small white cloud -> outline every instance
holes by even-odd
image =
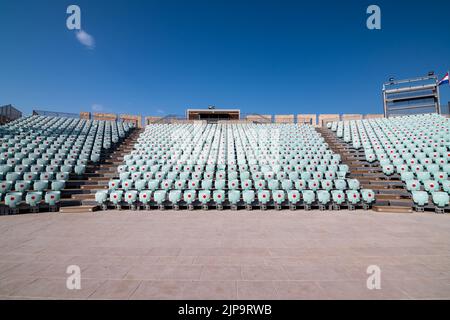
[[[165,111],[161,109],[157,109],[156,112],[159,114],[164,114],[165,112]]]
[[[104,111],[104,109],[103,105],[97,104],[93,104],[92,106],[92,110],[95,112],[100,112]]]
[[[94,37],[89,34],[83,30],[81,30],[76,32],[76,37],[79,42],[89,49],[94,49],[95,47],[95,41]]]

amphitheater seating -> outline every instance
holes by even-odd
[[[40,116],[36,115],[19,119],[0,127],[0,207],[2,202],[14,211],[21,205],[27,205],[34,211],[38,211],[43,199],[51,208],[57,206],[61,198],[61,193],[66,187],[67,181],[71,176],[75,178],[84,175],[87,164],[99,162],[102,150],[108,150],[130,132],[131,125],[127,123],[104,121],[94,121],[70,118]]]
[[[385,176],[399,175],[406,188],[411,194],[418,211],[428,204],[433,204],[438,212],[449,208],[448,197],[449,193],[450,155],[450,120],[437,114],[426,114],[421,115],[405,116],[386,119],[379,119],[343,122],[334,122],[330,125],[330,129],[336,132],[336,135],[357,149],[363,148],[368,162],[379,161]]]
[[[196,206],[221,208],[225,205],[234,208],[245,206],[249,209],[256,206],[262,207],[273,206],[280,209],[284,206],[294,208],[299,204],[309,208],[314,205],[323,206],[347,204],[351,208],[361,204],[367,206],[374,202],[374,193],[369,190],[361,190],[358,180],[348,179],[349,167],[342,164],[340,155],[333,153],[320,135],[312,126],[288,124],[157,124],[147,126],[145,130],[140,136],[132,152],[124,157],[124,163],[117,168],[117,178],[109,180],[107,193],[100,191],[96,194],[97,203],[105,209],[108,205],[120,208],[122,204],[134,208],[157,206],[162,209],[166,206],[194,208]]]

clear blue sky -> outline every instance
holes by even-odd
[[[211,104],[221,107],[239,107],[245,112],[272,113],[378,113],[382,111],[381,86],[391,75],[402,78],[426,74],[430,69],[442,76],[450,67],[450,0],[415,1],[407,0],[301,1],[229,0],[140,1],[60,0],[0,0],[0,104],[14,104],[26,113],[35,108],[64,112],[99,111],[122,113],[139,113],[144,115],[181,114],[188,107],[205,107]],[[82,29],[95,39],[95,47],[91,48],[79,42],[74,32],[66,29],[66,7],[71,4],[80,5],[82,13]],[[380,5],[382,12],[382,31],[371,31],[366,28],[366,8],[371,4]],[[441,89],[443,103],[450,101],[450,86]]]

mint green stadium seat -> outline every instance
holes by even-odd
[[[448,193],[450,193],[450,180],[448,180],[440,182],[442,183],[443,190],[447,192]]]
[[[69,165],[62,165],[60,168],[60,172],[64,172],[71,173],[73,171],[73,167]]]
[[[445,172],[449,175],[450,175],[450,164],[446,164],[442,166],[442,171]]]
[[[67,172],[60,172],[56,173],[56,180],[65,180],[65,181],[69,180],[69,173]]]
[[[446,192],[433,192],[432,195],[432,199],[434,204],[438,207],[443,208],[449,206],[449,204],[450,198],[448,193]]]
[[[373,190],[369,189],[362,189],[361,192],[362,198],[364,203],[371,205],[374,201],[375,203],[375,194]]]
[[[0,181],[0,196],[5,194],[11,191],[12,185],[12,183],[7,181]]]
[[[299,190],[300,191],[305,190],[307,187],[307,182],[304,180],[298,180],[296,181],[295,182],[295,189]]]
[[[244,190],[248,190],[252,188],[252,181],[248,179],[249,180],[243,180],[241,181],[242,189]]]
[[[60,180],[56,181],[52,181],[51,186],[51,190],[54,191],[60,191],[64,189],[66,184],[66,181]]]
[[[27,204],[31,207],[36,209],[36,207],[38,207],[42,200],[42,192],[28,192],[25,199],[26,203]]]
[[[23,181],[16,181],[15,186],[15,191],[23,193],[29,190],[31,185],[29,181],[25,181],[21,180]]]
[[[174,182],[174,186],[176,190],[184,190],[186,185],[186,180],[183,180],[179,179],[181,180],[177,180]]]
[[[395,169],[393,165],[389,164],[388,165],[384,165],[382,166],[382,170],[385,175],[390,176],[394,174],[395,173]]]
[[[222,170],[220,172],[219,170],[216,174],[216,180],[225,180],[226,176],[226,172]]]
[[[228,192],[228,199],[231,205],[237,205],[239,203],[241,195],[241,192],[237,190],[231,190],[229,191]],[[254,193],[253,196],[254,198]]]
[[[417,180],[418,180],[422,183],[424,183],[426,181],[431,179],[431,175],[430,173],[425,171],[426,172],[416,172]]]
[[[174,171],[170,172],[167,175],[167,179],[169,180],[173,180],[177,179],[178,175],[178,172]]]
[[[5,195],[5,204],[10,208],[15,209],[22,201],[22,193],[20,192],[10,192]]]
[[[284,179],[286,180],[282,180],[281,187],[283,190],[288,191],[293,189],[293,182],[290,180]]]
[[[167,191],[171,189],[173,184],[173,180],[168,179],[161,181],[161,187],[162,189]]]
[[[258,193],[258,200],[260,204],[266,205],[270,200],[270,192],[267,190],[259,190]],[[244,200],[246,203],[247,201],[245,199],[245,193],[243,194]],[[253,199],[254,197],[254,192],[253,194]],[[249,192],[248,190],[247,192]]]
[[[121,180],[129,180],[131,176],[131,173],[129,172],[123,172],[119,174],[120,181]]]
[[[153,180],[149,180],[147,185],[149,190],[151,191],[155,191],[159,187],[160,181],[156,179],[151,179]]]
[[[157,204],[161,206],[166,200],[167,195],[167,191],[165,190],[158,190],[154,192],[154,199]]]
[[[331,197],[329,192],[325,190],[321,190],[317,191],[317,199],[320,204],[324,206],[328,204],[329,204]]]
[[[360,184],[358,180],[356,179],[348,179],[347,181],[349,189],[354,190],[359,190],[360,188]]]
[[[209,190],[202,190],[200,191],[199,192],[199,200],[203,205],[207,205],[210,202],[211,198],[211,191]]]
[[[298,180],[299,179],[299,175],[298,172],[290,172],[289,175],[289,180],[294,181]]]
[[[228,189],[233,190],[235,190],[239,188],[239,181],[236,179],[232,180],[229,180],[228,183]]]
[[[221,205],[225,200],[225,191],[223,190],[215,190],[213,193],[213,199],[215,203]]]
[[[441,183],[448,180],[448,174],[445,172],[435,172],[433,176],[435,180],[439,181]]]
[[[310,172],[302,172],[301,175],[301,180],[308,181],[311,179],[311,175]]]
[[[200,185],[200,181],[196,179],[193,179],[188,181],[188,186],[187,186],[188,188],[193,190],[198,189],[199,189]]]
[[[61,192],[59,191],[50,191],[45,194],[45,203],[46,203],[51,206],[56,206],[60,201],[61,196]]]
[[[27,172],[29,173],[24,173],[23,178],[23,180],[27,181],[32,182],[36,180],[37,180],[38,176],[39,175],[35,172]]]
[[[211,190],[213,187],[213,180],[211,179],[206,179],[201,181],[201,188],[204,190]]]
[[[309,181],[308,182],[308,189],[313,190],[311,191],[316,191],[320,188],[320,184],[318,180],[311,180]]]
[[[13,183],[14,183],[20,179],[20,174],[16,172],[11,172],[6,174],[6,178],[5,180],[10,182]]]
[[[309,206],[315,201],[315,192],[311,190],[303,190],[302,193],[302,197],[305,204]]]
[[[137,192],[138,191],[132,190],[125,192],[124,199],[125,202],[133,209],[134,209],[134,206],[137,200]]]
[[[421,186],[420,181],[416,180],[409,180],[407,181],[406,182],[406,189],[411,192],[412,191],[419,191]]]
[[[215,189],[220,190],[224,190],[226,185],[226,181],[224,180],[218,179],[220,180],[215,180],[214,184],[215,188]]]
[[[414,203],[420,206],[424,206],[424,205],[428,204],[428,193],[424,191],[413,191],[412,194]]]
[[[142,173],[140,172],[133,172],[131,175],[131,180],[135,181],[134,182],[140,179],[141,179],[142,175]]]
[[[125,180],[121,181],[121,188],[125,191],[127,191],[131,189],[133,185],[133,180],[129,179],[130,180]]]
[[[120,184],[120,180],[111,180],[108,182],[108,186],[109,190],[117,190],[119,188]]]
[[[331,180],[323,180],[322,179],[321,184],[322,189],[329,192],[330,191],[333,189],[333,181]]]
[[[346,194],[348,201],[349,202],[354,205],[358,204],[360,201],[360,193],[356,190],[347,190]]]
[[[251,176],[250,172],[246,171],[242,171],[241,170],[240,175],[241,180],[249,180]]]
[[[123,195],[123,191],[121,190],[115,190],[110,193],[110,202],[117,206],[119,206],[122,200]]]
[[[146,189],[147,185],[147,181],[143,179],[138,179],[140,180],[136,180],[134,184],[135,184],[135,189],[140,192],[141,191],[145,189]]]
[[[414,178],[414,173],[412,172],[402,172],[401,175],[401,180],[404,182],[411,180],[415,179]]]
[[[181,180],[189,180],[191,177],[191,173],[189,172],[181,172],[179,178]]]
[[[171,205],[176,205],[181,201],[182,197],[182,191],[180,190],[171,190],[169,193],[169,201],[173,204]]]
[[[291,204],[295,205],[299,202],[301,198],[300,196],[300,192],[297,190],[292,190],[288,191],[288,199]]]
[[[433,175],[438,172],[439,172],[439,165],[435,164],[429,164],[425,166],[427,167],[426,168],[428,172],[431,172],[429,173]]]
[[[43,180],[50,181],[54,180],[55,174],[53,173],[44,172],[40,174],[40,180]]]
[[[286,198],[286,194],[284,190],[274,190],[272,193],[272,195],[273,201],[279,205],[280,205],[284,202]]]
[[[278,180],[275,180],[273,179],[268,181],[268,187],[271,191],[278,190],[280,188],[280,184]]]
[[[139,193],[139,200],[145,207],[146,205],[148,210],[148,205],[151,200],[152,192],[153,191],[148,190],[144,190],[140,192]]]
[[[328,170],[330,171],[326,171],[324,175],[325,177],[325,179],[330,180],[334,180],[336,177],[336,172],[334,171]]]
[[[259,180],[264,178],[264,176],[262,172],[256,171],[258,172],[253,172],[252,174],[252,178],[254,181]]]
[[[46,190],[47,190],[49,182],[46,180],[38,180],[40,181],[35,181],[33,185],[33,190],[35,191],[42,192]]]
[[[260,179],[255,181],[255,189],[258,190],[262,190],[266,188],[266,181],[262,179]]]
[[[196,199],[196,190],[185,190],[183,196],[183,200],[189,205],[191,205]]]
[[[438,181],[432,180],[428,180],[424,182],[424,187],[425,191],[430,192],[428,193],[438,192],[440,187]]]
[[[147,182],[152,179],[153,179],[154,175],[152,172],[146,172],[144,173],[143,174],[143,179],[147,181]]]
[[[335,190],[331,191],[331,192],[333,200],[334,203],[338,205],[342,205],[342,203],[344,203],[346,198],[345,195],[345,193],[341,190]]]
[[[108,200],[108,192],[103,190],[99,191],[97,191],[95,195],[95,200],[100,207],[104,210],[108,207],[107,206],[106,204]]]

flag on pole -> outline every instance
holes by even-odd
[[[449,72],[447,72],[447,73],[442,80],[440,80],[438,84],[439,86],[443,84],[449,84]]]

